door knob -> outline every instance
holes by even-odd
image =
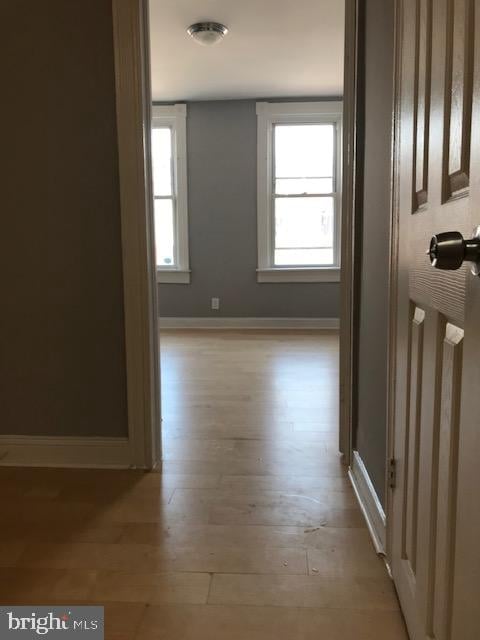
[[[472,262],[471,270],[474,275],[480,275],[480,227],[476,228],[473,238],[466,240],[460,232],[456,231],[451,231],[437,234],[432,237],[427,255],[429,255],[432,266],[438,269],[449,270],[455,270],[460,268],[464,262]]]

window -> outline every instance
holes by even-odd
[[[313,103],[257,103],[258,133],[258,282],[297,281],[339,281],[339,227],[341,163],[340,156],[342,103],[337,102],[317,102]]]
[[[153,106],[152,115],[152,158],[155,236],[157,271],[157,281],[171,283],[190,283],[188,251],[188,226],[186,160],[186,105],[180,104],[171,106]]]

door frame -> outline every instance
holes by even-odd
[[[149,65],[149,49],[148,0],[112,0],[113,10],[117,117],[118,132],[125,309],[125,328],[127,361],[128,435],[132,466],[150,469],[160,463],[160,358],[158,345],[157,294],[154,248],[150,147],[151,109]],[[360,294],[361,224],[362,166],[360,160],[359,136],[363,116],[359,103],[362,79],[359,66],[362,43],[362,19],[365,0],[345,0],[345,32],[342,205],[341,242],[340,345],[340,399],[339,450],[346,466],[351,466],[353,459],[353,434],[356,421],[356,404],[355,395],[358,359],[358,302]],[[392,177],[390,264],[388,419],[387,431],[388,459],[393,458],[393,439],[392,422],[394,406],[394,360],[395,327],[397,215],[393,160]],[[392,116],[392,156],[395,160],[395,141],[398,134],[396,118]],[[394,91],[398,91],[398,61],[395,53]],[[401,3],[396,1],[396,23]],[[390,500],[387,490],[387,523]],[[387,525],[387,556],[389,546]]]
[[[358,266],[360,255],[359,247],[357,207],[359,182],[358,177],[359,165],[357,161],[358,150],[359,82],[360,78],[358,67],[361,0],[345,0],[345,22],[343,120],[343,160],[341,238],[340,300],[340,365],[339,388],[339,448],[344,464],[349,467],[353,459],[353,432],[356,421],[356,406],[354,390],[357,373],[358,316],[359,274]]]
[[[154,260],[150,146],[151,112],[149,64],[148,0],[111,0],[114,19],[114,43],[121,202],[126,351],[127,355],[128,435],[131,465],[151,470],[161,462],[160,435],[161,418],[159,397],[160,365],[156,311],[157,305],[157,292]],[[359,11],[363,0],[345,0],[345,38],[342,195],[340,327],[340,401],[339,450],[347,467],[353,460],[353,426],[355,422],[355,407],[356,351],[358,324],[359,269],[358,224],[356,220],[356,203],[359,186],[357,161]]]
[[[388,340],[387,357],[388,361],[387,378],[387,445],[386,484],[386,557],[388,565],[391,558],[392,542],[392,528],[393,504],[392,493],[395,483],[390,476],[391,462],[395,473],[395,397],[396,373],[397,307],[399,212],[399,168],[400,160],[399,156],[401,96],[401,67],[402,63],[401,50],[401,44],[403,36],[403,0],[395,0],[394,17],[394,58],[393,91],[391,166],[390,241],[388,315]]]
[[[363,207],[363,167],[361,156],[363,150],[361,138],[364,114],[360,102],[363,89],[363,77],[360,67],[360,61],[363,56],[365,0],[346,0],[345,5],[344,137],[343,153],[344,157],[342,225],[341,303],[340,326],[340,418],[339,447],[344,463],[351,468],[354,463],[354,431],[357,420],[357,405],[356,394],[358,375],[358,353],[359,331],[360,270],[362,250],[361,242]],[[396,0],[394,10],[394,60],[391,159],[390,194],[389,282],[388,303],[387,390],[387,435],[385,484],[386,488],[386,538],[384,551],[387,564],[391,555],[391,541],[392,483],[390,475],[390,461],[395,461],[394,432],[395,398],[395,358],[397,301],[398,210],[398,164],[397,143],[399,139],[398,96],[400,96],[401,64],[398,42],[402,40],[398,30],[402,22],[402,0]]]
[[[123,268],[128,417],[128,443],[130,467],[153,469],[161,461],[160,360],[158,338],[157,291],[154,243],[154,228],[150,149],[151,111],[149,24],[148,0],[112,0],[113,30],[120,196],[121,233]]]

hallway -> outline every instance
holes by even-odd
[[[392,584],[380,559],[375,554],[365,524],[337,453],[338,337],[332,332],[162,332],[163,473],[112,471],[1,468],[0,595],[1,603],[96,603],[106,605],[107,638],[119,640],[406,640],[406,636]]]

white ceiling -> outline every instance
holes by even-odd
[[[225,99],[268,97],[337,96],[342,94],[343,74],[344,0],[150,0],[151,58],[153,99],[159,101]],[[230,31],[222,42],[210,47],[201,46],[186,34],[186,29],[190,24],[203,20],[212,20],[225,24]]]

